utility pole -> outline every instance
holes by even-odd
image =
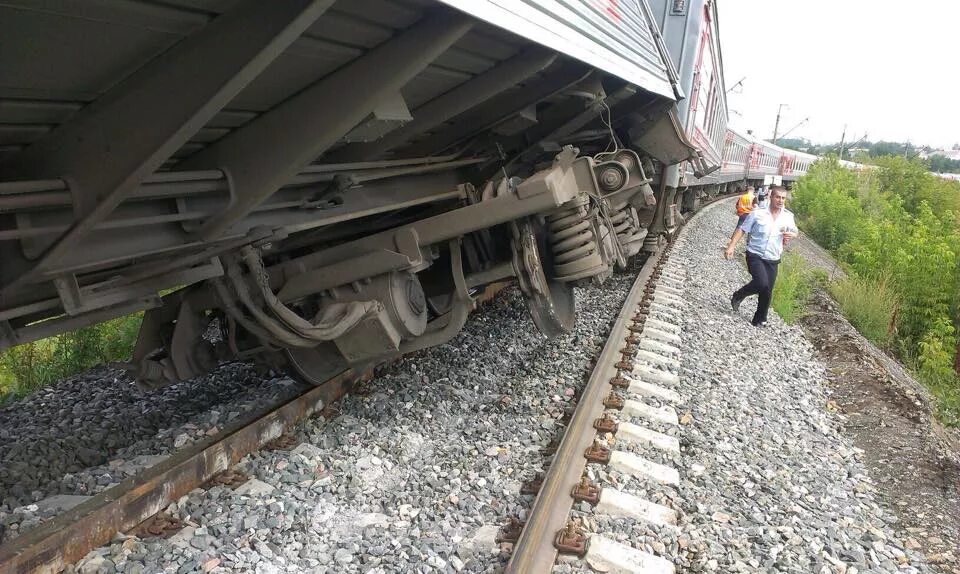
[[[772,141],[772,143],[776,146],[778,129],[781,116],[781,112],[783,107],[789,104],[779,104]]]
[[[839,159],[843,159],[845,136],[847,125],[845,124],[844,126],[842,135],[840,145]]]

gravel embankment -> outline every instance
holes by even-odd
[[[207,375],[153,392],[140,391],[125,372],[101,367],[49,386],[0,410],[0,541],[11,538],[64,509],[60,505],[49,506],[45,499],[58,495],[89,496],[105,490],[143,467],[153,464],[178,448],[219,430],[224,424],[293,390],[297,384],[285,377],[275,378],[261,376],[249,364],[230,363]]]
[[[406,358],[367,384],[364,394],[345,398],[333,420],[313,419],[300,426],[296,435],[301,444],[291,451],[265,451],[247,457],[237,467],[254,478],[235,491],[221,486],[189,494],[167,510],[191,526],[169,539],[140,540],[133,538],[96,551],[76,566],[80,572],[189,572],[197,570],[220,572],[500,572],[507,555],[495,541],[499,527],[509,516],[523,516],[533,498],[519,493],[522,484],[544,469],[544,448],[563,431],[561,419],[581,387],[632,282],[631,276],[614,276],[602,288],[578,289],[578,324],[573,334],[550,342],[538,335],[517,292],[511,291],[473,317],[462,334],[449,344]]]
[[[906,547],[895,531],[897,517],[878,503],[860,451],[840,433],[840,422],[828,407],[829,396],[822,366],[799,328],[786,325],[773,314],[768,328],[758,329],[749,324],[756,298],[748,299],[736,314],[729,307],[730,294],[749,278],[742,263],[722,260],[721,251],[734,222],[729,202],[721,202],[700,215],[673,254],[689,273],[684,298],[689,302],[684,328],[680,392],[688,399],[680,413],[691,416],[678,432],[684,449],[677,466],[682,477],[679,488],[647,485],[621,476],[611,476],[627,490],[680,511],[680,529],[657,528],[622,520],[602,519],[597,531],[618,527],[620,541],[674,560],[679,572],[789,572],[802,573],[933,572],[918,553]]]

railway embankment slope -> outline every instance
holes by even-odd
[[[745,301],[738,312],[730,310],[729,295],[748,278],[742,263],[722,260],[721,251],[735,224],[730,203],[724,200],[707,208],[697,221],[678,256],[688,258],[689,278],[685,295],[691,306],[685,329],[683,386],[690,397],[690,423],[684,434],[688,466],[680,486],[687,513],[680,526],[686,552],[681,554],[680,570],[740,572],[772,571],[795,572],[951,572],[945,545],[935,548],[922,542],[920,533],[908,529],[907,517],[924,511],[917,498],[905,505],[887,495],[887,473],[876,471],[882,454],[870,448],[866,427],[860,435],[851,431],[851,416],[838,406],[842,393],[854,393],[828,359],[799,326],[790,326],[775,317],[765,329],[750,325],[756,299]],[[892,430],[876,425],[876,435]],[[949,496],[943,491],[944,505],[950,504]],[[953,519],[941,514],[942,523]]]
[[[873,480],[878,498],[898,513],[897,528],[906,535],[904,544],[925,554],[931,563],[940,565],[944,572],[960,572],[960,433],[939,424],[934,415],[934,398],[903,366],[865,338],[844,318],[836,303],[822,287],[815,287],[799,325],[815,349],[816,358],[824,364],[827,387],[843,433],[859,448]],[[795,249],[810,266],[822,269],[833,277],[842,276],[843,271],[827,252],[804,235]]]

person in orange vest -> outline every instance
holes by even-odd
[[[748,186],[744,194],[739,197],[736,203],[736,212],[739,218],[737,226],[738,230],[747,216],[757,206],[757,198],[754,193],[754,187]]]

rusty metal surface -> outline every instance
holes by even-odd
[[[572,554],[578,556],[583,556],[586,552],[586,544],[587,538],[580,524],[574,521],[569,521],[565,527],[558,531],[554,540],[554,546],[557,551],[566,554]]]
[[[534,574],[550,572],[556,559],[558,532],[565,528],[567,517],[574,503],[570,493],[579,483],[587,462],[584,453],[592,446],[596,433],[592,425],[604,410],[603,401],[610,389],[610,382],[618,373],[614,363],[619,355],[621,342],[627,333],[627,327],[643,294],[644,289],[663,253],[662,247],[645,262],[625,301],[583,393],[580,402],[551,465],[505,571],[509,574]]]
[[[571,493],[571,497],[578,502],[586,502],[592,505],[598,504],[600,500],[600,487],[584,476]]]
[[[89,500],[32,531],[0,547],[0,574],[32,572],[58,572],[84,556],[91,550],[110,541],[115,533],[132,529],[193,489],[201,485],[239,461],[244,456],[277,438],[299,421],[321,410],[347,392],[351,384],[360,375],[348,370],[265,414],[259,413],[230,425],[221,433],[200,442]]]

